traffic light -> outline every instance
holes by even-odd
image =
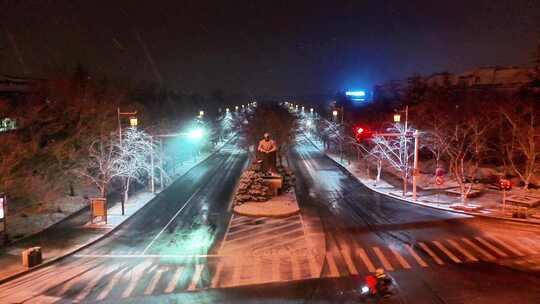
[[[356,139],[360,141],[361,140],[366,139],[372,137],[372,133],[368,128],[361,126],[357,126],[354,128],[354,132]]]

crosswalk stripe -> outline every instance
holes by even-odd
[[[326,257],[327,264],[329,269],[329,277],[339,277],[339,273],[334,257],[333,252],[327,252]]]
[[[480,253],[481,254],[488,260],[495,260],[495,257],[477,245],[473,243],[473,242],[466,238],[462,238],[461,240],[469,246]]]
[[[501,238],[507,240],[505,241],[511,244],[516,248],[522,252],[523,252],[526,254],[533,255],[538,253],[532,248],[525,247],[525,246],[521,244],[519,240],[515,239],[514,240],[510,240],[506,238],[503,237]]]
[[[292,273],[292,279],[295,280],[299,279],[301,278],[301,274],[300,267],[298,259],[299,257],[293,254],[293,255],[290,256],[290,260]]]
[[[375,268],[373,264],[367,255],[364,249],[362,248],[356,248],[356,254],[360,257],[364,264],[367,268],[369,272],[375,272]]]
[[[490,249],[494,252],[498,254],[499,256],[504,257],[508,257],[508,255],[504,252],[494,246],[482,238],[480,237],[475,237],[476,241],[477,240],[485,246]]]
[[[411,267],[409,263],[403,258],[395,248],[390,247],[390,249],[402,267],[406,269],[410,269]]]
[[[239,285],[241,277],[242,268],[243,268],[242,262],[243,260],[239,257],[235,257],[234,259],[234,263],[232,271],[232,277],[231,282],[232,286],[236,286]]]
[[[125,298],[129,297],[135,288],[138,282],[142,276],[145,268],[148,267],[148,264],[142,264],[135,266],[136,267],[131,270],[131,278],[129,284],[120,297]]]
[[[110,268],[105,268],[105,270],[103,271],[97,271],[97,272],[93,277],[90,282],[86,285],[84,289],[79,292],[74,298],[75,302],[79,302],[86,298],[102,278],[117,269],[117,266],[114,266]]]
[[[217,263],[216,270],[212,279],[211,283],[211,287],[213,288],[217,288],[224,265],[224,263],[225,262],[221,261]]]
[[[384,268],[388,271],[393,271],[394,269],[390,263],[386,258],[382,252],[379,248],[375,246],[376,247],[372,247],[373,250],[379,259],[382,263]]]
[[[353,275],[357,275],[358,273],[358,271],[352,260],[350,252],[350,248],[347,247],[343,249],[342,248],[341,252],[347,267],[350,274]]]
[[[176,270],[173,276],[169,282],[169,283],[164,291],[165,293],[169,293],[173,292],[176,288],[178,280],[179,280],[184,269],[184,267],[183,266],[179,266]]]
[[[424,243],[422,242],[418,242],[419,246],[427,253],[432,257],[435,262],[440,265],[443,265],[444,263],[428,246]]]
[[[248,233],[244,236],[229,240],[227,240],[227,243],[231,244],[229,243],[240,241],[244,241],[247,239],[252,239],[257,236],[262,235],[268,235],[268,237],[273,237],[273,235],[269,233],[271,232],[288,227],[297,225],[301,225],[301,223],[299,222],[291,222],[293,223],[288,223],[284,225],[267,229],[263,229],[259,231],[252,233]],[[299,227],[300,230],[303,227]],[[291,229],[290,229],[286,231],[291,231]],[[260,241],[260,238],[256,239]]]
[[[439,242],[437,241],[432,241],[433,243],[437,247],[443,252],[453,261],[456,263],[462,263],[462,261],[452,253],[452,252]]]
[[[279,274],[280,268],[280,260],[279,256],[275,255],[273,255],[272,258],[272,281],[279,281],[280,279],[280,272]]]
[[[420,266],[424,267],[428,267],[428,264],[421,259],[420,257],[413,249],[410,245],[406,245],[406,248],[413,257],[417,262]]]
[[[148,295],[152,294],[160,279],[164,271],[167,271],[166,267],[165,269],[159,269],[156,271],[155,272],[153,277],[150,283],[145,290],[144,294],[147,295]]]
[[[203,264],[197,264],[196,267],[195,271],[190,284],[187,290],[190,291],[192,291],[196,289],[197,287],[197,285],[201,277],[202,271],[205,265]]]
[[[112,290],[118,281],[120,280],[126,269],[122,269],[115,274],[114,275],[105,287],[98,296],[96,300],[100,301],[106,298]]]
[[[518,256],[523,256],[524,254],[520,252],[520,251],[505,243],[501,240],[493,236],[487,236],[490,238],[494,241],[496,242],[505,248],[513,253]]]
[[[462,254],[470,261],[475,261],[475,262],[479,261],[479,260],[464,248],[461,245],[455,241],[453,240],[449,239],[446,241]]]
[[[314,255],[310,252],[308,255],[308,260],[310,271],[311,277],[314,278],[318,278],[320,275],[320,270],[318,269],[317,262]]]

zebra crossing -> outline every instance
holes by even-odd
[[[308,254],[281,255],[277,254],[246,258],[246,256],[214,256],[203,260],[165,261],[159,258],[146,258],[142,257],[122,258],[123,263],[112,263],[108,260],[79,256],[80,263],[87,266],[79,268],[79,276],[74,273],[39,295],[48,299],[70,299],[74,302],[81,302],[130,299],[136,297],[155,296],[183,292],[190,292],[214,288],[225,288],[253,284],[259,284],[321,278],[333,278],[367,274],[380,267],[389,272],[406,271],[480,262],[495,262],[496,260],[540,254],[540,245],[532,246],[525,246],[527,240],[511,239],[494,235],[448,238],[436,240],[423,240],[414,244],[392,245],[370,244],[361,245],[354,242],[344,242],[334,235],[335,246],[329,247],[323,257],[324,263],[312,265]],[[0,290],[0,295],[4,299],[8,299],[9,284]],[[20,289],[25,283],[15,282],[13,288]]]
[[[378,268],[382,268],[389,272],[398,271],[408,271],[421,268],[436,267],[454,264],[460,264],[480,262],[495,262],[496,260],[515,257],[521,257],[540,254],[540,242],[535,242],[536,246],[526,246],[524,240],[491,235],[449,238],[439,240],[421,241],[411,245],[407,244],[386,246],[361,246],[354,242],[350,245],[346,242],[341,241],[326,252],[326,266],[321,277],[332,277],[354,275],[373,272]]]

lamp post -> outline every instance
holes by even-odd
[[[5,246],[9,240],[7,232],[7,197],[5,193],[0,193],[0,220],[3,224],[2,230],[3,234],[3,240]]]
[[[414,142],[414,152],[413,165],[412,180],[413,192],[412,194],[414,202],[417,200],[417,185],[418,167],[419,133],[416,129],[413,134]],[[403,131],[401,136],[407,136],[408,128],[408,104],[405,108],[405,123]],[[392,116],[395,123],[400,123],[401,117],[400,113],[396,113]],[[405,139],[404,143],[405,147],[404,148],[407,152],[407,142]]]
[[[121,146],[122,144],[122,133],[121,116],[123,115],[132,116],[130,119],[130,124],[132,123],[132,119],[134,123],[137,124],[137,118],[134,116],[137,115],[137,111],[131,112],[121,112],[119,107],[117,107],[117,114],[118,128],[119,142]]]

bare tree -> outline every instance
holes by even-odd
[[[123,189],[122,214],[124,210],[124,202],[128,202],[130,185],[134,181],[138,182],[142,184],[146,179],[150,177],[151,173],[154,168],[152,168],[150,158],[156,149],[151,136],[141,130],[134,128],[128,128],[123,134],[123,138],[121,144],[119,142],[117,147],[118,165],[116,168],[118,176],[123,178]]]
[[[510,126],[511,132],[511,138],[509,142],[505,144],[506,153],[507,159],[512,169],[519,177],[523,183],[523,189],[527,190],[530,184],[531,177],[536,173],[540,171],[540,124],[537,117],[538,110],[532,104],[518,103],[512,103],[507,106],[501,108],[501,112]]]
[[[82,169],[77,169],[76,173],[86,178],[97,187],[102,197],[106,197],[109,184],[114,178],[124,175],[122,163],[119,154],[117,139],[116,135],[103,135],[98,139],[94,140],[90,145],[88,149],[88,157],[87,161]]]
[[[449,168],[457,182],[460,190],[462,203],[466,204],[468,196],[472,189],[472,179],[476,172],[484,155],[488,151],[487,138],[486,134],[490,127],[488,121],[477,115],[468,115],[468,118],[458,121],[441,130],[438,136],[443,139],[448,143],[446,154],[450,164]]]
[[[407,185],[412,166],[411,162],[414,155],[414,151],[413,138],[409,136],[404,136],[407,134],[411,134],[415,131],[409,125],[406,130],[404,125],[400,124],[395,124],[388,128],[386,132],[398,134],[403,134],[403,136],[374,136],[371,140],[374,145],[370,151],[370,155],[374,156],[375,158],[383,160],[400,173],[403,183],[403,196],[405,196],[407,192]]]

